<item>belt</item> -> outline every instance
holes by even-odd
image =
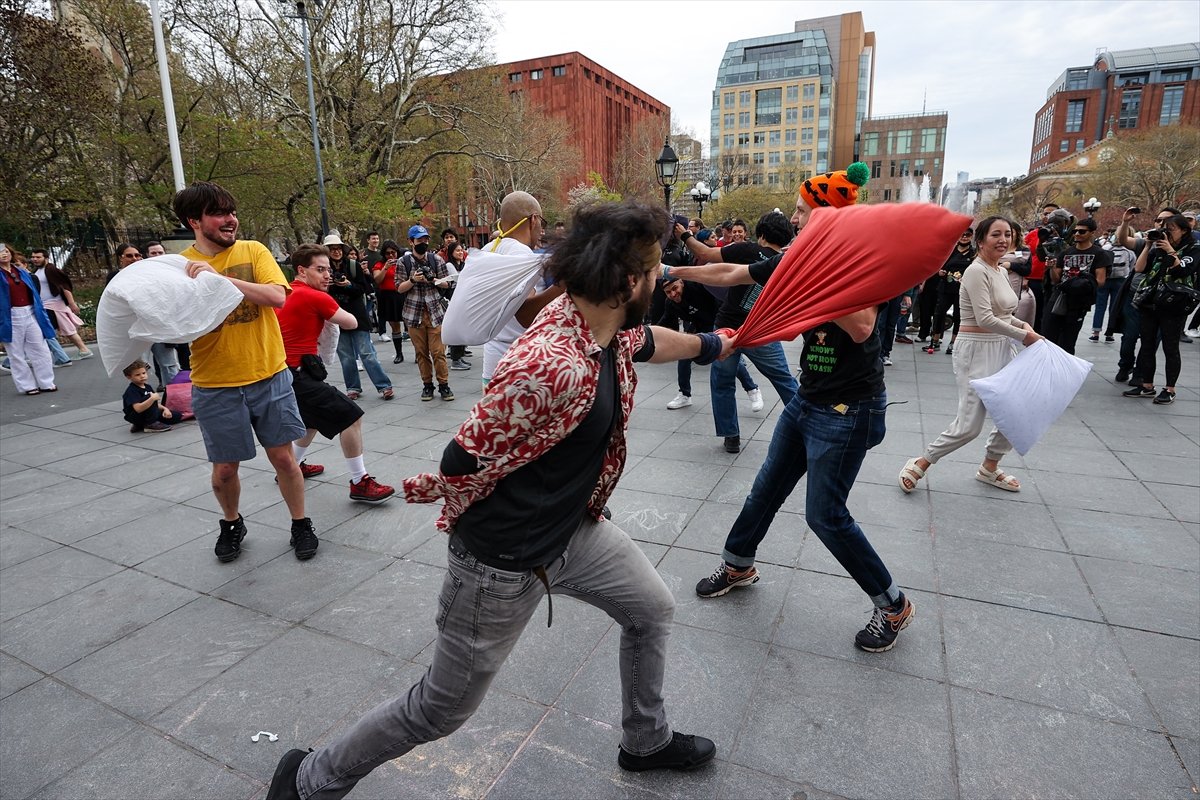
[[[547,628],[552,626],[553,611],[552,598],[548,578],[544,566],[538,565],[531,570],[536,577],[542,582],[545,588],[548,604],[548,615]],[[464,558],[469,555],[473,555],[463,542],[457,533],[452,533],[449,538],[448,547],[451,553],[460,558]]]

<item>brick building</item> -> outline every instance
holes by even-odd
[[[1116,135],[1175,123],[1200,124],[1200,42],[1118,51],[1101,50],[1092,66],[1070,68],[1064,71],[1048,89],[1046,102],[1035,116],[1029,173],[1033,174],[1075,152],[1083,151],[1112,132]]]
[[[943,111],[925,113],[887,115],[862,119],[856,160],[864,161],[870,169],[870,180],[860,196],[865,195],[865,202],[936,201],[942,184],[948,114]],[[923,186],[925,195],[919,198]]]

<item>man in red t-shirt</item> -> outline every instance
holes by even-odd
[[[396,493],[394,488],[379,483],[365,470],[361,426],[362,410],[356,403],[325,381],[326,369],[318,354],[318,339],[327,321],[347,330],[357,329],[358,322],[354,315],[343,309],[328,293],[331,275],[328,249],[322,245],[304,244],[290,256],[297,275],[291,285],[292,290],[283,307],[276,310],[284,344],[287,365],[293,375],[293,387],[301,417],[307,430],[304,437],[293,443],[296,459],[306,477],[316,476],[325,470],[321,465],[307,465],[303,459],[317,432],[330,439],[338,437],[350,476],[350,499],[371,502],[381,502]]]

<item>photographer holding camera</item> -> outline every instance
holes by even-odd
[[[401,258],[397,278],[402,270],[407,279],[397,284],[397,291],[404,293],[403,315],[415,353],[415,357],[423,383],[421,401],[431,401],[434,395],[433,380],[436,374],[439,395],[443,401],[454,400],[454,395],[448,384],[448,368],[445,348],[441,339],[441,325],[444,317],[445,309],[439,289],[448,287],[451,282],[445,263],[436,253],[430,250],[430,233],[422,225],[413,225],[407,233],[412,250]]]
[[[358,365],[359,360],[383,400],[392,400],[394,391],[390,380],[379,363],[371,337],[372,327],[365,298],[374,291],[374,284],[369,274],[359,265],[344,257],[345,247],[337,232],[333,231],[324,238],[323,245],[329,250],[329,260],[332,272],[328,291],[341,308],[353,315],[359,324],[354,330],[342,330],[338,340],[337,353],[342,370],[347,397],[356,401],[362,394]]]
[[[1043,285],[1046,263],[1043,252],[1039,253],[1040,234],[1039,230],[1044,227],[1049,227],[1049,219],[1051,214],[1061,209],[1056,203],[1046,203],[1041,209],[1040,224],[1035,224],[1025,236],[1024,241],[1031,253],[1030,260],[1030,273],[1027,277],[1029,290],[1034,298],[1036,307],[1033,324],[1035,331],[1041,332],[1044,303]],[[1057,236],[1061,241],[1061,230]]]

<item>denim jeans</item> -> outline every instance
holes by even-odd
[[[890,356],[894,341],[895,333],[900,316],[900,310],[903,294],[889,301],[884,309],[877,314],[875,333],[881,343],[880,358]]]
[[[910,317],[913,305],[916,301],[917,295],[917,286],[900,296],[900,312],[895,327],[895,336],[903,336],[907,335]],[[908,298],[909,302],[908,309],[903,311],[904,299]]]
[[[710,388],[716,435],[720,437],[740,436],[737,413],[735,376],[741,359],[731,356],[723,361],[714,361],[710,368]],[[789,369],[781,343],[777,342],[752,348],[738,348],[734,353],[743,355],[753,363],[762,375],[770,381],[785,404],[790,402],[798,390],[797,381]]]
[[[54,365],[60,365],[72,362],[72,360],[56,337],[46,339],[46,342],[51,352]]]
[[[449,735],[471,718],[546,592],[532,571],[511,572],[484,565],[451,538],[448,567],[438,601],[437,635],[432,661],[425,675],[408,691],[373,708],[334,740],[306,756],[296,778],[301,798],[331,800],[343,797],[375,767],[405,754],[417,746]],[[673,734],[666,722],[662,693],[667,641],[676,604],[670,590],[638,546],[612,522],[588,519],[577,528],[565,553],[544,569],[553,595],[571,597],[601,609],[621,626],[619,661],[623,712],[621,747],[632,755],[649,755],[669,745]]]
[[[337,352],[342,369],[346,391],[362,391],[356,360],[361,360],[366,371],[377,391],[382,391],[392,386],[391,382],[379,363],[369,330],[360,329],[351,331],[342,330],[338,341]]]
[[[775,516],[800,479],[807,473],[805,521],[824,545],[878,607],[889,605],[899,599],[899,588],[845,504],[868,449],[882,442],[885,434],[886,395],[848,405],[843,414],[830,406],[813,404],[798,394],[784,409],[772,437],[767,454],[740,513],[726,539],[723,559],[739,569],[753,565],[758,544],[763,540]]]
[[[1126,278],[1107,278],[1103,286],[1099,286],[1097,290],[1097,298],[1092,320],[1092,331],[1097,332],[1103,331],[1103,324],[1106,310],[1111,314],[1115,309],[1115,305]]]
[[[1133,292],[1129,292],[1125,295],[1123,307],[1123,325],[1118,366],[1118,372],[1133,372],[1136,361],[1136,352],[1140,334],[1140,311],[1131,303]]]
[[[684,359],[677,362],[677,377],[680,394],[690,397],[692,393],[691,381],[692,361],[688,359]],[[739,354],[736,378],[746,392],[759,388],[750,374],[743,358]]]

